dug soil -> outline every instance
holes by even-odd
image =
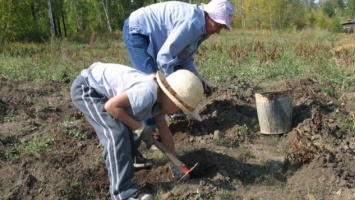
[[[214,88],[213,94],[205,98],[200,108],[203,118],[202,122],[185,119],[168,119],[173,133],[179,158],[190,168],[197,163],[196,167],[192,172],[189,180],[177,182],[172,179],[168,167],[168,160],[160,151],[148,150],[142,145],[141,150],[145,156],[153,159],[155,165],[150,169],[136,171],[134,179],[144,191],[153,194],[156,199],[170,200],[195,199],[271,199],[313,199],[337,200],[355,199],[355,100],[355,93],[347,92],[337,96],[329,96],[321,90],[323,86],[312,78],[282,83],[274,90],[287,88],[293,91],[292,127],[289,132],[281,134],[261,134],[259,126],[255,98],[256,89],[243,83],[244,87],[235,87],[242,84],[234,77]],[[69,96],[70,83],[27,81],[17,82],[0,78],[0,199],[110,199],[108,178],[102,157],[102,148],[93,130],[82,115],[73,105]]]

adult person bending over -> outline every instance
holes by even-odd
[[[212,0],[207,4],[196,5],[178,1],[169,1],[150,5],[139,9],[131,13],[129,17],[125,20],[123,27],[123,37],[128,53],[132,67],[149,74],[154,73],[160,70],[163,74],[167,76],[174,72],[178,66],[178,68],[186,69],[191,71],[199,77],[203,84],[205,94],[209,95],[212,91],[210,86],[198,72],[193,61],[193,57],[196,51],[203,41],[213,34],[218,33],[224,28],[231,30],[231,21],[234,14],[234,7],[228,0]]]
[[[228,0],[212,0],[207,4],[203,4],[199,5],[176,1],[170,1],[154,4],[140,8],[132,13],[125,21],[123,27],[123,37],[132,67],[146,73],[151,74],[160,70],[166,77],[178,69],[186,69],[197,75],[202,82],[204,87],[204,92],[207,96],[212,93],[212,89],[204,78],[199,74],[193,61],[195,53],[203,41],[213,34],[218,33],[225,28],[231,30],[231,21],[234,14],[234,7]],[[149,167],[152,163],[139,154],[138,161],[145,162],[145,166]],[[148,119],[147,124],[153,127],[155,126],[154,119]],[[138,162],[134,164],[139,166]]]
[[[101,63],[93,63],[88,69],[82,71],[80,75],[73,81],[71,89],[71,97],[74,104],[84,115],[88,121],[94,128],[100,142],[104,147],[103,154],[110,183],[110,191],[112,199],[125,199],[132,200],[136,199],[145,200],[153,200],[152,195],[140,192],[138,185],[132,182],[134,174],[133,160],[142,139],[149,148],[153,143],[153,133],[151,127],[146,125],[143,121],[152,117],[156,117],[157,126],[161,136],[162,143],[169,149],[171,153],[176,154],[173,137],[164,115],[169,115],[182,112],[201,122],[201,118],[196,109],[203,96],[203,87],[198,77],[188,70],[179,70],[166,77],[159,71],[155,74],[149,75],[133,68],[117,64]],[[177,180],[183,176],[183,172],[174,164],[170,164],[170,168],[174,178]]]

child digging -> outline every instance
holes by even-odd
[[[83,70],[79,76],[73,81],[71,89],[71,97],[74,104],[84,115],[95,130],[98,138],[104,148],[103,153],[110,184],[110,192],[112,199],[134,199],[149,200],[154,198],[151,194],[145,194],[140,190],[138,185],[132,181],[134,174],[133,162],[132,160],[138,150],[141,140],[144,140],[148,149],[153,143],[153,130],[142,121],[153,117],[156,121],[162,142],[173,154],[176,154],[173,137],[164,116],[178,113],[182,111],[189,116],[201,122],[201,118],[196,109],[202,99],[204,91],[203,86],[199,78],[191,72],[183,69],[177,71],[166,77],[159,71],[155,74],[149,75],[130,67],[118,64],[96,62],[87,69]],[[176,165],[170,163],[170,167],[173,177],[177,180],[184,175]]]

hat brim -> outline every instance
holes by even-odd
[[[173,102],[176,105],[186,114],[195,119],[199,121],[202,121],[202,119],[200,115],[198,113],[196,109],[192,112],[190,111],[182,105],[176,97],[170,93],[168,89],[167,89],[163,83],[164,82],[166,81],[166,78],[159,70],[156,74],[156,78],[158,83],[160,87],[163,91]]]
[[[231,25],[222,20],[216,20],[216,17],[212,16],[214,15],[209,14],[211,19],[217,23],[222,24],[226,26],[225,28],[228,30],[232,30],[232,29]]]

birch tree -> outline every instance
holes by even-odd
[[[51,0],[47,0],[48,10],[48,14],[50,23],[50,27],[51,37],[55,37],[56,35],[55,29],[55,25],[53,17],[52,7]]]
[[[103,7],[105,13],[107,25],[110,33],[112,33],[112,29],[110,20],[109,9],[109,0],[101,0],[101,5],[102,3]]]

